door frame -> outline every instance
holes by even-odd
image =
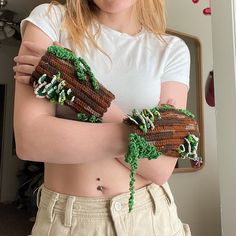
[[[235,0],[219,1],[216,0],[212,2],[212,29],[213,51],[213,61],[215,89],[216,109],[217,152],[219,176],[221,210],[222,236],[236,235],[235,218],[234,216],[236,211],[236,189],[231,185],[236,177],[236,158],[234,152],[234,148],[236,145],[236,140],[235,136],[236,130],[236,58],[235,42],[236,43],[235,35],[236,31],[236,7]]]

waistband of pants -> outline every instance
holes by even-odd
[[[38,189],[37,194],[37,206],[46,208],[51,222],[53,220],[53,216],[55,212],[60,212],[65,214],[64,220],[65,218],[64,226],[70,226],[71,224],[72,215],[80,215],[81,218],[86,219],[99,219],[106,218],[110,216],[115,217],[128,213],[128,201],[130,194],[129,192],[122,193],[118,195],[110,197],[106,197],[74,196],[56,192],[48,189],[43,183]],[[155,215],[158,208],[158,201],[165,197],[170,204],[172,200],[172,195],[169,189],[168,183],[161,186],[152,183],[135,191],[134,200],[134,207],[131,213],[138,211],[143,208],[152,207]]]

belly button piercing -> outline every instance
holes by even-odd
[[[102,191],[103,191],[104,187],[103,186],[99,186],[98,185],[97,190]]]

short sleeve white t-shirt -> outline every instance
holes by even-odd
[[[97,41],[98,45],[108,54],[112,61],[112,63],[106,55],[95,48],[91,48],[90,52],[82,54],[78,49],[74,47],[68,36],[68,32],[61,27],[65,8],[61,5],[53,5],[49,15],[48,11],[49,4],[42,4],[33,9],[29,16],[21,22],[21,33],[24,34],[26,22],[31,22],[39,28],[50,38],[54,41],[58,41],[67,48],[71,49],[76,55],[83,57],[91,68],[97,80],[101,83],[115,95],[115,102],[123,112],[130,113],[135,108],[140,109],[147,108],[151,108],[157,105],[160,99],[161,83],[168,81],[175,81],[185,84],[189,90],[190,62],[190,53],[188,48],[184,41],[178,37],[170,35],[164,35],[163,37],[168,44],[164,43],[153,34],[143,29],[137,34],[133,36],[112,29],[104,25],[101,25],[101,34]],[[94,32],[96,32],[96,26],[94,23],[91,27]]]

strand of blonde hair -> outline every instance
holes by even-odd
[[[97,44],[96,39],[102,31],[98,23],[98,30],[95,35],[89,30],[89,27],[93,21],[93,20],[97,20],[97,15],[99,10],[92,0],[66,0],[66,4],[64,4],[65,10],[65,14],[62,26],[67,30],[70,36],[73,43],[79,48],[82,53],[89,50],[84,43],[84,38],[88,39],[89,46],[96,48],[105,54],[110,58],[108,54]],[[137,0],[135,8],[139,22],[146,30],[156,35],[160,39],[165,42],[162,36],[165,35],[166,29],[165,4],[165,0]],[[50,5],[56,4],[60,4],[59,1],[52,1]]]

